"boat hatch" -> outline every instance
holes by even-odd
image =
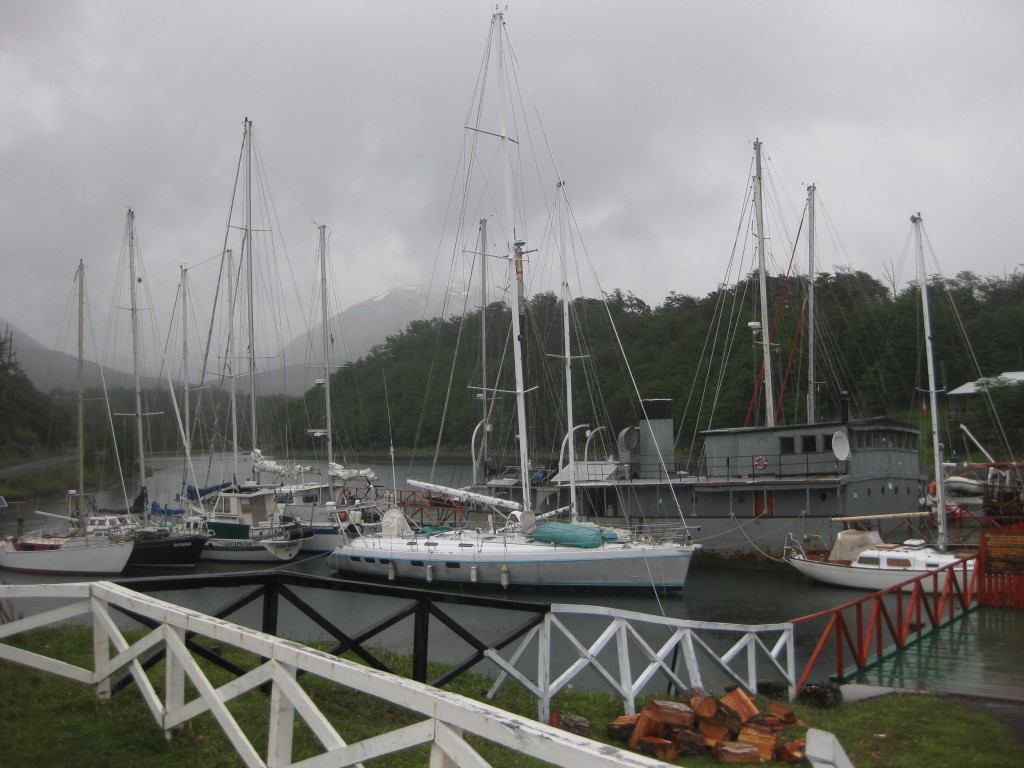
[[[880,558],[877,556],[862,556],[858,558],[857,563],[860,565],[867,565],[878,566],[880,563]]]

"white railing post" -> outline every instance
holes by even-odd
[[[284,686],[278,682],[278,677],[286,677],[290,682],[294,682],[296,677],[296,666],[275,661],[270,661],[272,666],[269,735],[267,768],[279,768],[292,764],[295,707],[291,700],[285,695]]]
[[[628,637],[628,623],[617,619],[618,624],[616,632],[620,687],[626,698],[624,702],[625,714],[635,714],[635,694],[633,686],[629,656]]]
[[[101,616],[101,602],[92,589],[89,601],[92,618],[93,659],[93,670],[104,669],[110,660],[110,645]],[[112,692],[110,677],[108,675],[94,683],[95,692],[100,700],[109,700]]]
[[[180,660],[165,639],[165,683],[164,716],[165,722],[160,724],[165,727],[165,737],[170,740],[179,727],[166,728],[166,714],[180,709],[185,704],[185,670]],[[163,626],[164,638],[169,634],[174,634],[182,646],[186,645],[185,629],[164,623]]]
[[[551,627],[552,615],[549,611],[544,616],[539,628],[537,649],[538,659],[537,684],[540,694],[538,698],[538,721],[547,723],[550,717],[551,695],[550,677],[551,673]]]
[[[750,692],[756,693],[757,683],[757,664],[756,655],[757,649],[756,634],[751,632],[746,635],[747,649],[747,670],[748,688]]]

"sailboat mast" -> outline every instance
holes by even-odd
[[[937,542],[937,549],[944,552],[947,547],[946,512],[942,465],[942,447],[940,439],[937,391],[933,353],[932,336],[922,233],[922,217],[919,213],[910,217],[914,227],[918,261],[918,270],[925,338],[925,344],[929,389],[929,405],[931,416],[935,479],[938,529]]]
[[[248,358],[250,393],[250,423],[251,449],[258,448],[256,409],[256,363],[255,334],[254,291],[254,260],[252,246],[252,122],[246,117],[244,134],[245,154],[244,185],[245,189],[244,212],[244,222],[243,261],[245,265],[247,281],[248,307]]]
[[[815,341],[815,205],[816,187],[812,183],[808,188],[807,199],[808,223],[808,310],[808,378],[807,401],[807,423],[813,425],[816,421],[816,401],[817,385],[815,379],[816,374]]]
[[[560,234],[560,262],[562,275],[562,308],[564,371],[566,395],[567,433],[568,444],[567,448],[570,484],[570,513],[572,522],[578,522],[577,488],[576,483],[576,460],[574,434],[575,427],[573,405],[573,395],[569,305],[570,301],[566,248],[567,244],[566,232],[568,215],[566,198],[563,181],[558,181],[557,186],[558,193],[557,204],[562,210],[558,219]]]
[[[139,342],[138,311],[136,287],[137,283],[134,211],[129,208],[126,223],[128,242],[128,253],[130,284],[130,305],[132,340],[134,386],[135,428],[136,432],[137,456],[140,491],[146,487],[146,478],[144,452],[144,438],[142,420],[141,382],[139,367]]]
[[[182,265],[181,270],[182,322],[183,377],[182,390],[182,400],[184,407],[184,426],[185,438],[183,442],[186,464],[191,466],[191,444],[189,375],[188,346],[187,301],[188,296],[187,269]]]
[[[755,181],[754,196],[758,249],[761,322],[761,339],[764,375],[763,380],[765,395],[765,424],[769,427],[775,427],[775,410],[770,345],[770,328],[768,320],[767,283],[765,243],[763,220],[763,193],[761,145],[760,140],[755,140]]]
[[[482,414],[481,423],[485,425],[481,439],[479,455],[485,463],[489,454],[488,430],[487,426],[490,414],[491,398],[488,393],[487,346],[487,318],[488,294],[487,271],[487,218],[481,218],[479,224],[479,246],[481,297],[481,392]],[[476,478],[474,474],[474,483]]]
[[[326,225],[319,225],[319,242],[321,277],[322,333],[322,350],[324,369],[324,401],[326,440],[326,454],[328,465],[328,479],[329,487],[333,492],[333,477],[330,472],[330,467],[333,462],[333,451],[331,409],[330,366],[329,359],[329,343],[330,335],[328,325],[329,318],[326,261]]]
[[[503,151],[503,166],[506,212],[506,235],[509,239],[509,250],[514,260],[515,278],[516,284],[512,293],[511,306],[515,374],[521,490],[524,510],[532,509],[532,498],[530,482],[528,439],[525,397],[525,380],[523,366],[523,349],[525,342],[523,337],[521,312],[525,299],[523,264],[525,242],[515,239],[514,210],[512,190],[510,138],[506,126],[506,65],[504,53],[503,13],[499,12],[492,17],[492,31],[496,38],[499,90],[499,98],[501,106],[500,121],[500,135]]]
[[[225,253],[227,273],[226,288],[228,323],[228,333],[226,357],[226,363],[230,385],[229,389],[232,438],[232,454],[233,460],[232,479],[237,481],[239,461],[237,398],[236,378],[234,372],[234,302],[233,255],[230,249]]]
[[[79,306],[78,329],[78,354],[77,367],[78,401],[77,413],[78,417],[77,452],[78,485],[76,503],[76,514],[81,532],[85,531],[83,506],[84,498],[84,458],[85,452],[84,429],[84,357],[83,353],[84,343],[84,263],[80,260],[78,271],[78,302]]]

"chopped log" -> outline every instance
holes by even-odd
[[[693,708],[697,700],[707,697],[710,695],[705,689],[697,687],[692,687],[684,690],[678,697],[680,701],[687,703]]]
[[[775,752],[779,736],[766,726],[749,723],[740,730],[737,738],[737,742],[755,745],[762,759],[771,760]]]
[[[741,723],[745,723],[760,714],[756,704],[742,688],[736,687],[720,699],[721,703],[729,707],[737,713],[740,719]]]
[[[804,760],[806,744],[806,739],[802,738],[777,746],[775,755],[778,760],[790,764],[796,764],[800,763]]]
[[[662,700],[651,700],[645,709],[648,714],[668,725],[679,725],[693,728],[695,724],[695,716],[693,711],[686,703]]]
[[[667,739],[649,736],[644,736],[639,740],[637,750],[641,753],[656,757],[661,760],[675,760],[680,754],[680,748],[672,741]]]
[[[552,711],[549,720],[550,725],[582,736],[589,736],[590,732],[590,723],[585,717],[557,711]]]
[[[700,732],[681,726],[670,725],[665,727],[665,738],[669,739],[675,743],[680,750],[679,754],[684,755],[701,755],[706,751],[707,745],[704,737]]]
[[[820,708],[830,708],[835,707],[842,703],[842,693],[840,687],[834,683],[822,684],[810,683],[805,685],[798,695],[799,701],[811,704]]]
[[[766,716],[761,716],[752,719],[749,723],[765,725],[775,731],[784,730],[790,726],[785,724],[777,717],[773,715],[768,715]]]
[[[720,704],[718,699],[713,696],[706,694],[696,696],[691,702],[690,705],[693,711],[700,719],[715,720],[719,717]]]
[[[761,757],[759,751],[755,746],[738,742],[724,742],[716,745],[712,750],[712,754],[717,761],[724,764],[760,764]]]
[[[622,742],[628,742],[640,717],[639,712],[638,714],[624,715],[607,724],[606,729],[607,736],[611,739]]]
[[[706,746],[713,747],[720,742],[728,741],[730,737],[729,729],[723,724],[717,723],[711,720],[699,720],[698,730],[704,737]]]
[[[782,722],[788,724],[792,724],[796,723],[796,716],[794,712],[791,708],[780,702],[772,702],[769,706],[769,713],[778,718]]]
[[[663,737],[665,724],[653,717],[646,710],[640,714],[628,743],[630,749],[636,750],[640,739],[647,736]]]

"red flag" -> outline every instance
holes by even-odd
[[[927,416],[928,412],[927,404],[923,403],[922,402],[921,409],[922,415]]]

